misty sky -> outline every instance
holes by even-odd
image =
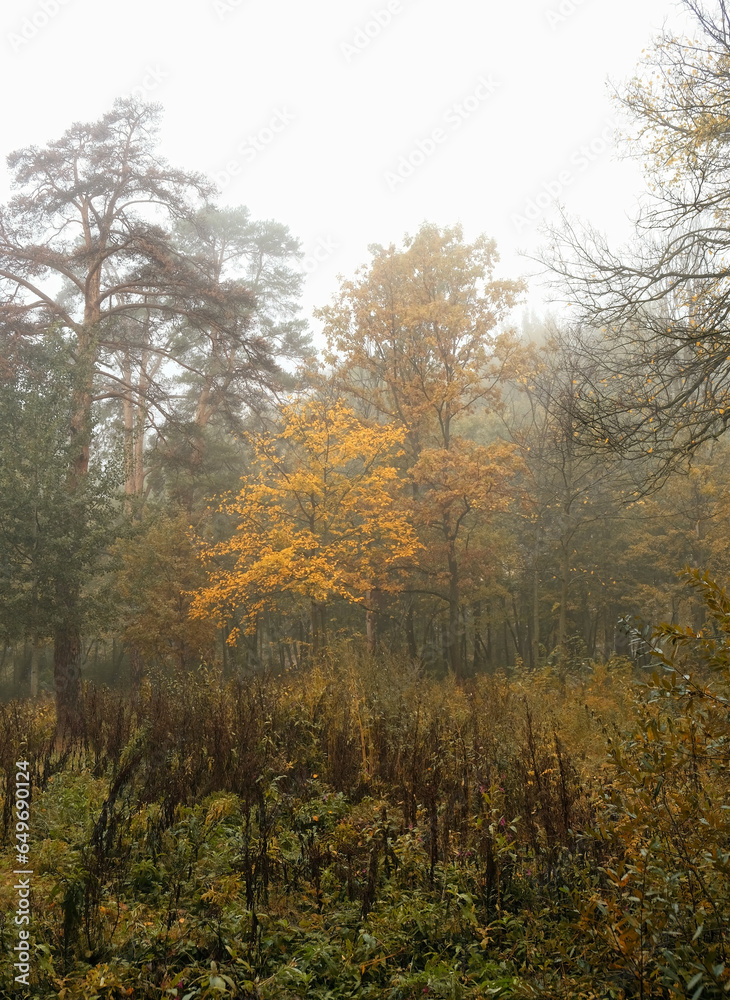
[[[254,216],[282,221],[301,239],[307,256],[306,310],[325,303],[334,291],[338,272],[347,276],[368,259],[367,244],[398,242],[426,220],[444,225],[462,222],[468,238],[484,232],[497,239],[504,276],[517,276],[535,267],[517,254],[540,244],[540,223],[550,216],[549,200],[556,195],[569,209],[621,240],[643,184],[637,164],[617,159],[612,138],[616,112],[607,79],[620,86],[664,22],[681,25],[679,9],[669,0],[534,0],[501,4],[487,0],[381,0],[374,2],[250,0],[5,0],[0,11],[3,107],[2,153],[58,137],[72,122],[98,119],[118,96],[133,93],[164,105],[162,153],[175,165],[216,176],[224,205],[247,204]],[[10,193],[6,171],[0,181],[3,199]]]

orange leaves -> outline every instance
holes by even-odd
[[[235,531],[228,540],[207,548],[203,557],[220,565],[210,573],[208,585],[196,595],[192,613],[202,617],[213,615],[222,623],[231,616],[241,620],[244,629],[252,629],[259,613],[284,592],[320,604],[336,596],[361,604],[369,589],[392,590],[398,587],[400,565],[415,554],[420,546],[403,504],[398,499],[400,484],[393,460],[403,440],[403,430],[365,423],[341,402],[330,404],[313,400],[283,408],[281,433],[256,439],[257,468],[254,474],[243,479],[241,492],[221,505],[235,523]]]

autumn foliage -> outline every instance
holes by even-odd
[[[233,621],[228,640],[234,642],[240,629],[255,630],[258,615],[284,593],[307,602],[311,608],[313,641],[316,650],[323,637],[322,606],[336,597],[365,606],[371,592],[397,590],[404,566],[421,547],[399,492],[401,478],[395,465],[404,436],[396,426],[367,425],[339,401],[331,405],[313,400],[283,408],[281,430],[277,435],[256,437],[254,472],[243,478],[240,493],[222,503],[219,510],[234,522],[233,536],[202,548],[202,558],[211,568],[209,584],[196,595],[192,612],[197,618],[215,615],[222,626]],[[231,566],[219,567],[219,560],[228,561]]]
[[[660,82],[632,81],[623,104],[639,120],[633,142],[648,156],[655,203],[643,220],[656,236],[629,262],[566,223],[551,249],[551,265],[579,306],[573,322],[514,318],[525,285],[500,275],[495,241],[427,222],[397,245],[371,245],[368,259],[317,312],[327,349],[315,360],[294,300],[302,283],[298,244],[285,227],[205,203],[210,187],[156,159],[153,110],[125,100],[94,126],[76,126],[46,151],[32,147],[10,157],[21,193],[0,211],[4,258],[0,305],[0,620],[15,690],[30,690],[32,700],[0,705],[1,850],[12,867],[14,761],[28,755],[33,819],[33,987],[39,997],[117,999],[123,997],[441,1000],[717,1000],[730,994],[730,597],[720,582],[730,577],[728,424],[727,115],[730,16],[723,2],[716,22],[697,1],[685,0],[707,38],[692,45],[666,34],[648,61]],[[158,226],[134,216],[134,187],[143,203],[160,207]],[[6,948],[0,991],[13,984],[12,953]],[[80,221],[83,245],[64,242]],[[105,191],[106,175],[121,177],[116,194]],[[54,677],[55,709],[42,695]]]

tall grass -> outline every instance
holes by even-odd
[[[15,703],[0,710],[4,861],[12,871],[13,826],[10,808],[17,755],[27,756],[32,768],[34,996],[89,997],[322,996],[631,996],[654,976],[637,977],[613,955],[607,968],[605,947],[591,931],[586,913],[611,883],[607,872],[625,846],[598,832],[620,814],[610,795],[621,784],[610,749],[641,722],[630,665],[620,660],[568,679],[544,673],[513,682],[498,674],[462,684],[434,680],[393,657],[368,657],[343,644],[307,670],[224,681],[212,672],[150,678],[134,708],[118,694],[89,686],[84,691],[84,725],[60,746],[54,735],[51,709]],[[11,958],[0,965],[6,990],[12,985]],[[10,882],[3,891],[4,912],[14,906]],[[14,931],[7,917],[1,933],[8,943]]]

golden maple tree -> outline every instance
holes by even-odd
[[[332,598],[341,598],[369,609],[370,596],[375,592],[398,589],[404,563],[415,555],[420,545],[404,504],[398,500],[403,481],[394,463],[405,436],[401,428],[363,422],[344,403],[312,400],[282,408],[282,430],[276,435],[259,435],[253,440],[256,458],[253,473],[243,478],[239,494],[222,499],[219,510],[235,521],[235,531],[229,539],[213,544],[201,543],[201,556],[209,571],[208,583],[193,598],[192,615],[215,618],[222,628],[234,620],[228,642],[235,643],[242,630],[251,632],[264,609],[275,607],[278,596],[287,593],[310,604],[313,649],[318,650],[325,638],[325,607]]]

